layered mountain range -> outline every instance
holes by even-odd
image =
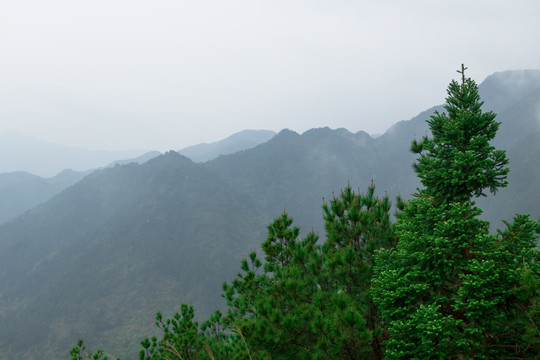
[[[157,151],[149,151],[133,158],[124,158],[129,155],[141,153],[141,151],[110,152],[106,151],[94,151],[57,145],[38,139],[13,133],[0,134],[0,152],[5,155],[0,156],[0,225],[22,214],[26,211],[48,200],[96,169],[135,162],[141,164],[161,154]],[[223,155],[249,149],[270,139],[276,133],[269,130],[244,130],[219,141],[211,143],[204,143],[184,148],[177,151],[196,162],[208,161]],[[58,169],[65,169],[58,173]],[[52,178],[49,174],[55,174]]]
[[[419,185],[413,170],[414,155],[408,151],[412,139],[427,134],[425,121],[439,106],[428,110],[409,120],[397,123],[382,136],[374,138],[363,132],[352,133],[344,129],[318,128],[299,134],[285,129],[258,146],[199,164],[175,152],[169,152],[141,164],[131,163],[94,171],[49,200],[0,227],[0,358],[24,359],[65,357],[78,338],[123,358],[136,358],[139,340],[153,333],[154,314],[158,311],[170,314],[184,301],[193,304],[200,319],[224,305],[220,295],[222,282],[231,280],[239,269],[240,259],[266,239],[266,225],[285,210],[294,218],[304,234],[312,230],[323,236],[321,204],[348,184],[362,191],[373,181],[379,194],[388,193],[392,199],[399,194],[407,199]],[[493,196],[477,200],[485,210],[484,217],[500,227],[500,219],[511,219],[515,212],[529,213],[535,218],[540,217],[540,199],[538,184],[540,171],[540,71],[514,71],[493,74],[480,85],[481,95],[485,101],[484,111],[495,110],[502,125],[494,145],[507,150],[510,164],[509,186]]]
[[[204,143],[187,147],[177,151],[181,154],[196,162],[205,162],[216,158],[222,155],[232,154],[240,151],[250,149],[271,139],[276,133],[270,130],[243,130],[228,137],[222,140],[210,143]]]
[[[118,159],[131,159],[145,154],[148,151],[140,150],[114,151],[92,150],[60,145],[36,138],[14,132],[5,132],[0,134],[0,173],[17,172],[25,172],[42,177],[48,178],[53,177],[65,169],[71,169],[75,171],[86,171],[90,169],[102,167]]]

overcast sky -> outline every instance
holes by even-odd
[[[540,0],[425,1],[279,0],[258,1],[206,0],[91,0],[0,0],[0,132],[14,131],[61,144],[96,149],[116,150],[133,148],[165,150],[218,140],[243,129],[290,129],[301,132],[314,127],[346,128],[354,132],[382,133],[397,121],[408,119],[431,106],[443,103],[448,82],[459,75],[455,72],[463,61],[469,68],[468,75],[480,82],[492,73],[509,69],[540,69]]]

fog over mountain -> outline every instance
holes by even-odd
[[[56,158],[56,165],[47,171],[70,165],[72,160],[77,161],[77,167],[83,169],[90,165],[80,155],[82,153],[92,157],[95,164],[101,154],[106,154],[111,157],[118,153],[104,152],[87,152],[81,149],[68,148],[44,142],[33,138],[15,134],[4,134],[10,139],[6,143],[14,143],[11,152],[19,155],[30,152],[31,156],[13,156],[12,163],[17,158],[17,167],[27,171],[17,171],[0,173],[0,224],[12,219],[28,210],[49,199],[66,188],[74,184],[96,168],[91,168],[84,171],[76,171],[69,169],[64,170],[53,177],[44,177],[28,173],[36,170],[35,156],[38,155],[44,159],[57,156],[56,152],[51,152],[42,147],[38,154],[31,151],[31,144],[45,144],[58,150],[79,152],[79,155],[72,153],[72,158],[61,156]],[[206,161],[224,154],[228,154],[251,148],[271,138],[276,133],[266,130],[245,130],[219,141],[209,144],[204,143],[178,151],[196,161]],[[161,154],[157,151],[150,151],[134,158],[118,160],[108,163],[105,167],[127,164],[133,162],[141,164]],[[120,152],[117,156],[126,156],[125,152]],[[39,163],[45,169],[47,164]],[[18,138],[22,143],[15,143]],[[98,158],[94,156],[98,153]]]
[[[65,189],[74,184],[96,169],[91,167],[91,169],[82,171],[75,171],[71,169],[66,169],[52,177],[43,177],[29,173],[25,171],[17,171],[0,173],[0,224],[10,220],[22,214],[26,211],[48,200]],[[104,167],[110,167],[123,164],[128,164],[133,162],[141,164],[161,154],[156,151],[154,152],[148,152],[135,158],[115,161]],[[26,157],[20,159],[19,167],[27,169],[28,168],[32,169],[34,164],[32,157]],[[42,154],[44,158],[52,155],[45,151]],[[56,149],[62,149],[59,145]]]
[[[53,196],[82,179],[88,172],[76,172],[72,170],[64,170],[54,177],[50,178],[44,178],[24,172],[13,172],[0,174],[0,224],[12,219],[39,204],[48,200]]]
[[[71,147],[55,144],[32,137],[12,132],[0,133],[0,173],[23,171],[46,178],[52,177],[66,169],[71,169],[75,171],[84,171],[105,166],[116,160],[134,158],[143,155],[148,150],[105,151],[101,150],[89,150],[81,148]]]
[[[321,204],[349,184],[363,192],[373,180],[378,195],[387,192],[392,200],[399,194],[407,198],[420,185],[411,166],[415,156],[408,151],[413,138],[427,133],[426,119],[441,106],[435,106],[409,120],[398,122],[380,137],[374,138],[361,131],[353,133],[345,129],[315,128],[301,134],[284,129],[269,140],[250,149],[219,157],[203,163],[197,163],[175,152],[168,152],[141,164],[133,163],[101,169],[93,172],[49,200],[0,227],[0,358],[26,359],[64,357],[80,336],[121,358],[136,358],[139,340],[154,332],[153,317],[158,310],[170,315],[183,302],[194,303],[199,319],[222,305],[220,283],[232,279],[239,269],[241,259],[266,238],[266,224],[286,210],[304,234],[313,229],[323,237]],[[494,74],[481,84],[481,95],[485,101],[484,110],[496,109],[501,126],[494,144],[507,150],[510,163],[509,187],[478,201],[485,210],[484,217],[494,222],[512,217],[515,212],[528,212],[535,218],[540,217],[540,195],[538,188],[540,161],[540,71],[513,71]]]
[[[186,156],[196,162],[203,162],[214,159],[221,155],[225,155],[235,153],[242,150],[246,150],[254,147],[259,144],[266,142],[276,134],[274,131],[268,130],[244,130],[217,142],[209,143],[204,143],[184,148],[177,152]]]

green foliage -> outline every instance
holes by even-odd
[[[444,109],[448,112],[440,114],[436,111],[427,122],[432,134],[431,138],[425,137],[419,142],[414,140],[411,147],[412,151],[421,155],[414,167],[422,183],[425,187],[424,191],[434,197],[438,203],[469,200],[473,196],[485,195],[483,190],[487,189],[494,194],[498,188],[507,186],[506,177],[509,171],[505,166],[509,163],[503,150],[497,150],[488,143],[495,137],[500,124],[494,121],[496,115],[492,112],[483,113],[480,107],[484,104],[480,100],[476,83],[471,78],[463,79],[462,84],[452,80],[447,91],[448,95]]]
[[[328,204],[323,205],[325,225],[328,235],[326,241],[321,244],[317,243],[318,237],[311,232],[303,239],[299,239],[299,228],[292,227],[292,219],[285,214],[275,220],[268,228],[270,234],[262,246],[265,256],[264,270],[254,252],[243,263],[243,272],[230,284],[224,284],[225,296],[230,307],[229,315],[240,327],[255,358],[290,359],[339,359],[380,358],[382,354],[381,342],[386,333],[381,326],[369,289],[372,273],[374,250],[392,244],[394,240],[393,227],[389,220],[390,203],[387,197],[380,199],[374,196],[373,184],[365,195],[355,194],[349,186]]]
[[[71,349],[70,353],[71,357],[71,360],[108,360],[109,358],[104,355],[104,350],[98,350],[94,352],[87,350],[83,343],[83,339],[80,339],[75,347]],[[120,359],[115,359],[118,360]]]
[[[169,318],[164,320],[162,314],[158,313],[156,317],[156,325],[162,333],[160,340],[156,337],[146,338],[141,342],[141,348],[139,355],[139,360],[159,360],[178,359],[182,360],[244,359],[249,358],[249,350],[246,346],[242,333],[224,318],[219,310],[215,312],[208,319],[199,326],[194,320],[194,312],[191,306],[182,303],[180,312]]]
[[[268,236],[262,247],[265,257],[263,262],[254,250],[241,263],[241,271],[231,283],[223,285],[224,295],[229,306],[227,317],[217,311],[200,326],[194,320],[193,307],[182,304],[180,312],[165,320],[158,312],[156,324],[162,334],[161,338],[153,337],[141,341],[140,360],[152,360],[173,358],[187,359],[377,359],[382,357],[382,341],[387,334],[382,326],[369,290],[375,249],[389,246],[395,242],[393,227],[389,219],[390,202],[386,196],[381,199],[374,196],[374,188],[372,184],[365,195],[355,193],[349,186],[336,198],[323,206],[327,240],[318,245],[318,236],[312,233],[301,239],[299,227],[292,227],[293,220],[285,213],[268,226]]]
[[[194,311],[192,307],[182,303],[180,313],[177,312],[172,318],[164,320],[161,313],[156,314],[156,326],[160,329],[163,334],[162,339],[159,340],[155,337],[147,338],[141,342],[143,348],[140,352],[140,360],[161,359],[165,359],[171,356],[176,356],[181,359],[198,359],[201,347],[201,337],[199,332],[198,323],[194,321]]]
[[[462,83],[452,82],[449,87],[445,114],[436,113],[428,122],[433,137],[413,142],[412,151],[420,154],[415,170],[425,187],[403,206],[396,227],[398,242],[394,249],[381,249],[377,255],[373,285],[373,295],[389,333],[385,356],[389,359],[412,358],[530,358],[540,356],[538,324],[538,279],[540,279],[539,254],[537,246],[537,224],[524,215],[517,215],[512,223],[507,223],[507,229],[496,236],[489,234],[489,223],[477,218],[483,212],[476,207],[473,199],[484,194],[486,189],[493,193],[506,185],[507,161],[504,151],[495,149],[488,142],[494,138],[499,125],[493,113],[482,113],[476,83],[464,77]]]

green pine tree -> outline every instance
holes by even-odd
[[[508,224],[508,229],[497,236],[489,234],[489,223],[478,218],[482,211],[475,206],[474,198],[485,194],[486,189],[494,194],[500,187],[506,186],[507,164],[506,153],[489,145],[499,126],[492,112],[483,113],[477,85],[469,78],[465,78],[463,66],[461,83],[454,81],[449,85],[445,108],[447,113],[435,113],[428,122],[432,137],[425,137],[419,142],[413,141],[411,149],[420,155],[414,167],[424,187],[402,207],[396,227],[398,242],[395,249],[383,249],[378,253],[373,284],[374,299],[388,328],[390,338],[386,342],[386,359],[415,358],[527,358],[539,355],[538,339],[533,336],[538,329],[538,304],[522,294],[537,291],[536,279],[540,276],[535,230],[536,224],[525,216],[517,216],[513,224]],[[520,281],[528,284],[519,288]],[[526,281],[527,275],[535,281]]]
[[[323,207],[327,239],[321,245],[317,244],[318,237],[311,233],[303,239],[299,239],[299,228],[292,226],[292,219],[285,214],[275,220],[268,228],[268,239],[261,245],[265,254],[264,265],[253,252],[242,264],[243,272],[229,285],[225,285],[225,295],[231,310],[229,316],[241,329],[255,358],[288,359],[382,359],[382,340],[386,335],[371,296],[370,290],[375,250],[390,245],[394,242],[393,226],[389,218],[390,203],[387,197],[380,199],[374,196],[373,184],[366,194],[356,194],[349,186]]]

